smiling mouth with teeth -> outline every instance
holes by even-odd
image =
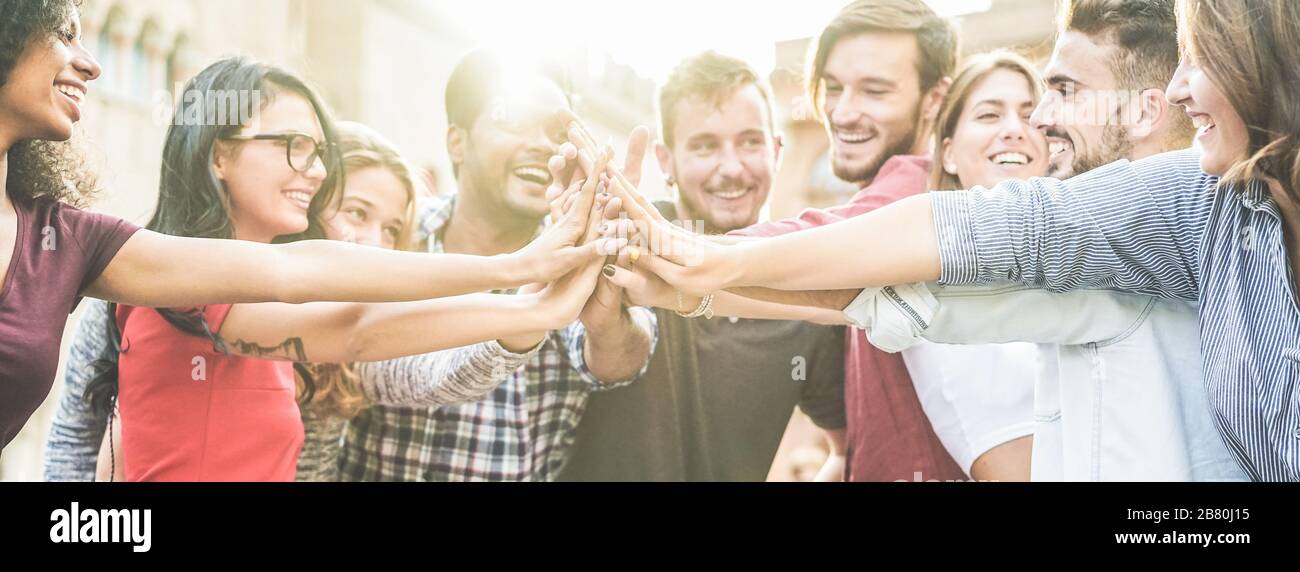
[[[304,209],[309,209],[313,194],[303,191],[287,191],[282,194],[291,201],[295,203],[300,207]]]
[[[86,94],[85,90],[73,85],[65,84],[56,84],[56,90],[78,104],[84,101]]]
[[[527,167],[520,167],[513,170],[513,174],[517,177],[528,182],[543,186],[547,186],[551,184],[552,178],[548,170],[542,167],[529,166]]]
[[[1030,161],[1028,156],[1022,153],[1014,152],[1003,152],[990,157],[990,161],[999,165],[1027,165]]]
[[[1050,141],[1049,144],[1049,151],[1052,156],[1055,156],[1066,151],[1068,147],[1067,143],[1063,141]]]
[[[750,190],[746,188],[726,191],[710,191],[709,194],[715,197],[728,200],[732,199],[736,199],[746,195]]]
[[[868,141],[873,138],[869,134],[863,133],[852,133],[840,131],[836,131],[836,137],[843,142],[853,144],[863,143]]]

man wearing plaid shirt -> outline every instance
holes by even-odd
[[[557,477],[591,391],[617,387],[635,380],[644,372],[656,342],[657,326],[654,313],[643,308],[625,308],[621,291],[603,278],[576,323],[561,331],[550,332],[537,350],[526,354],[501,353],[500,383],[488,396],[476,402],[433,409],[376,406],[367,409],[351,421],[340,461],[343,480],[357,481],[423,480],[438,481],[548,481]],[[492,255],[512,252],[531,241],[549,208],[544,191],[551,182],[546,165],[563,138],[563,126],[550,125],[551,110],[569,105],[562,81],[548,76],[517,77],[506,73],[501,55],[479,49],[461,60],[448,82],[446,102],[449,125],[448,146],[460,190],[457,197],[423,203],[418,218],[418,238],[427,241],[428,251]]]

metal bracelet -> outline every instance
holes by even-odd
[[[708,294],[703,297],[698,307],[689,313],[685,313],[680,310],[683,301],[681,292],[677,291],[677,298],[678,301],[676,314],[684,318],[694,318],[703,316],[710,320],[714,315],[712,309],[714,298],[714,294]]]

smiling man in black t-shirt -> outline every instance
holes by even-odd
[[[760,481],[765,479],[796,404],[822,428],[835,434],[844,428],[843,375],[843,329],[804,322],[733,319],[686,319],[671,311],[659,309],[660,340],[647,372],[636,384],[591,396],[560,480]],[[707,51],[680,64],[660,91],[661,140],[655,147],[658,162],[678,192],[677,202],[657,204],[667,219],[684,221],[693,230],[716,235],[755,224],[769,195],[781,150],[779,136],[774,134],[770,91],[746,62]]]

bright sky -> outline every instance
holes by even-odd
[[[608,54],[616,61],[633,67],[642,75],[657,80],[663,80],[679,60],[709,48],[745,59],[763,72],[773,68],[773,42],[814,36],[849,0],[553,0],[521,2],[517,0],[458,0],[444,4],[441,11],[457,20],[473,37],[485,39],[488,43],[509,45],[514,38],[527,53],[538,53],[537,37],[555,38],[543,51],[562,54],[584,45]],[[941,15],[952,16],[988,10],[992,0],[926,0]]]

